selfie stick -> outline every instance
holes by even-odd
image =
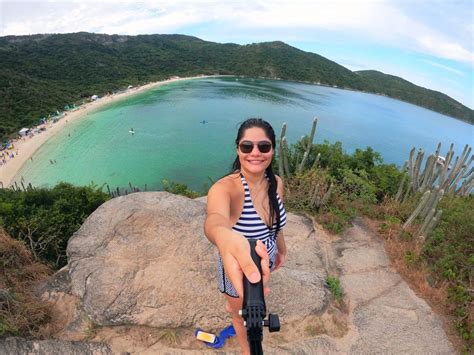
[[[252,355],[259,355],[263,354],[262,346],[263,334],[263,326],[269,327],[269,332],[275,332],[280,330],[280,324],[278,315],[273,314],[269,314],[268,320],[265,320],[266,314],[266,308],[263,287],[263,279],[261,278],[259,282],[254,284],[249,281],[244,274],[244,290],[243,307],[239,314],[244,318],[244,325],[247,330],[247,337],[250,349]],[[257,266],[260,273],[262,276],[261,260],[255,250],[256,244],[256,239],[249,239],[252,259]]]

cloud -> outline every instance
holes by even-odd
[[[465,74],[461,71],[448,66],[437,63],[432,61],[426,60],[423,61],[435,67],[437,67],[445,70],[458,75],[461,76],[465,76]]]
[[[470,64],[474,62],[472,43],[474,28],[472,22],[473,6],[462,0],[447,3],[438,1],[370,0],[303,0],[283,1],[279,0],[229,1],[198,0],[191,2],[182,0],[168,1],[156,0],[134,1],[50,0],[0,0],[1,18],[0,35],[44,33],[59,33],[85,31],[114,34],[184,33],[194,35],[185,31],[191,27],[208,39],[228,42],[230,33],[232,38],[238,38],[239,34],[245,34],[257,41],[268,37],[285,41],[298,39],[309,41],[320,37],[323,32],[333,34],[332,39],[343,41],[347,40],[382,44],[389,47],[424,53]],[[220,27],[223,31],[215,31],[216,27]]]

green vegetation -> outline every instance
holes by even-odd
[[[317,54],[302,51],[280,42],[272,42],[246,45],[222,44],[204,41],[194,37],[179,35],[151,35],[125,36],[83,33],[0,37],[0,97],[0,138],[15,135],[20,128],[37,124],[40,118],[64,109],[65,105],[81,104],[93,94],[102,95],[124,89],[129,85],[138,85],[167,78],[171,76],[186,76],[202,74],[238,75],[300,81],[383,94],[392,97],[410,102],[469,122],[474,123],[474,111],[443,94],[418,87],[402,79],[375,72],[353,72]]]
[[[466,107],[443,93],[421,87],[399,77],[372,70],[354,72],[366,80],[371,92],[379,93],[390,97],[411,103],[420,106],[428,108],[443,114],[459,118],[467,122],[474,123],[473,110],[466,109]]]
[[[179,195],[185,196],[191,198],[196,198],[200,196],[201,196],[201,194],[195,191],[189,189],[187,185],[179,183],[171,182],[167,180],[162,180],[163,189],[166,191],[174,194]]]
[[[87,217],[99,206],[108,199],[108,195],[95,186],[83,187],[76,187],[67,183],[61,183],[50,189],[42,188],[28,189],[24,191],[8,189],[0,189],[0,226],[10,235],[14,238],[23,241],[30,249],[35,259],[43,261],[55,268],[59,268],[67,264],[66,249],[68,240],[79,228]]]
[[[423,269],[427,277],[417,281],[426,284],[427,280],[433,289],[447,285],[447,293],[444,306],[447,312],[456,318],[456,327],[466,343],[467,352],[474,350],[474,316],[472,309],[474,294],[472,287],[472,271],[474,267],[474,196],[461,197],[447,192],[440,201],[439,206],[443,211],[440,222],[428,237],[415,239],[413,236],[424,220],[418,217],[407,231],[402,230],[403,224],[419,204],[421,193],[416,193],[401,202],[394,199],[400,184],[406,173],[400,171],[393,165],[384,164],[380,155],[369,147],[364,150],[359,149],[350,155],[344,152],[340,142],[333,144],[328,143],[311,145],[305,167],[301,172],[295,172],[308,145],[308,137],[304,137],[301,141],[289,147],[287,155],[291,176],[285,178],[286,190],[285,204],[289,209],[310,214],[329,231],[340,234],[350,225],[350,221],[356,216],[367,216],[379,222],[379,232],[390,241],[395,243],[394,249],[401,250],[400,259],[408,269],[408,273],[416,273]],[[338,294],[338,280],[327,280],[328,287],[334,295]]]
[[[471,348],[474,349],[474,316],[472,307],[474,301],[472,283],[474,264],[474,197],[456,197],[448,196],[439,202],[444,212],[441,222],[426,241],[420,256],[435,274],[449,282],[448,290],[450,302],[454,308],[453,312],[457,317],[456,326],[463,338],[471,343]]]
[[[329,276],[326,279],[326,284],[329,290],[336,301],[340,303],[342,300],[344,295],[340,281],[337,277]]]
[[[333,144],[326,142],[322,144],[315,144],[311,147],[307,161],[307,166],[316,166],[286,179],[287,191],[286,204],[289,208],[314,214],[321,224],[330,231],[334,233],[341,233],[349,224],[351,219],[361,212],[370,215],[374,205],[383,201],[386,197],[395,195],[399,184],[404,174],[393,164],[384,164],[380,154],[369,147],[365,150],[358,149],[351,155],[344,152],[340,141]],[[308,143],[307,138],[304,139],[292,146],[289,151],[289,159],[290,170],[294,171]]]

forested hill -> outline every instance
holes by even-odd
[[[61,111],[66,104],[79,103],[94,94],[101,95],[135,85],[165,79],[171,76],[186,76],[202,74],[225,74],[272,78],[309,82],[382,94],[417,104],[442,113],[474,123],[473,111],[445,95],[418,87],[402,79],[385,75],[376,75],[371,72],[353,72],[317,54],[301,51],[282,42],[274,42],[244,45],[214,43],[183,35],[149,35],[127,36],[96,34],[82,32],[71,34],[17,36],[0,37],[0,138],[10,135],[22,127],[37,123],[39,118],[57,110]],[[404,93],[405,89],[410,89],[409,94]]]
[[[373,70],[366,70],[354,72],[366,80],[367,84],[371,87],[371,92],[383,94],[393,98],[412,103],[419,106],[425,107],[450,116],[456,117],[471,123],[474,123],[473,111],[445,94],[418,86],[408,81],[396,76],[385,74],[381,72]]]

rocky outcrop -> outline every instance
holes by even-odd
[[[229,321],[228,315],[224,310],[224,297],[217,291],[216,249],[203,234],[205,211],[204,203],[164,192],[146,192],[112,199],[95,211],[69,241],[67,252],[73,293],[79,297],[84,310],[94,323],[101,325],[134,325],[175,328],[197,326],[208,329],[217,329],[226,325]],[[272,291],[267,301],[269,308],[287,322],[294,322],[307,316],[320,314],[327,301],[324,285],[325,273],[322,263],[318,257],[320,253],[316,239],[311,234],[313,230],[311,221],[302,217],[290,216],[287,229],[291,254],[287,266],[273,275],[271,286]]]
[[[214,353],[193,337],[195,327],[216,331],[229,324],[230,319],[224,310],[224,299],[217,290],[216,271],[216,249],[204,237],[205,199],[193,200],[163,192],[147,192],[111,199],[93,213],[68,243],[69,264],[55,275],[42,290],[44,297],[55,303],[59,314],[67,315],[61,338],[69,340],[85,339],[107,344],[114,353],[137,352],[146,354],[165,353]],[[359,219],[343,236],[330,236],[309,218],[289,213],[285,233],[288,249],[287,263],[282,269],[272,274],[270,285],[271,291],[266,300],[270,312],[279,314],[282,325],[281,333],[264,334],[265,354],[298,353],[328,353],[332,354],[373,353],[455,353],[444,332],[440,319],[422,299],[418,298],[391,267],[380,238],[370,233]],[[328,274],[338,276],[345,292],[343,308],[334,307],[324,283]],[[227,353],[238,353],[237,340],[231,339],[224,349]]]

